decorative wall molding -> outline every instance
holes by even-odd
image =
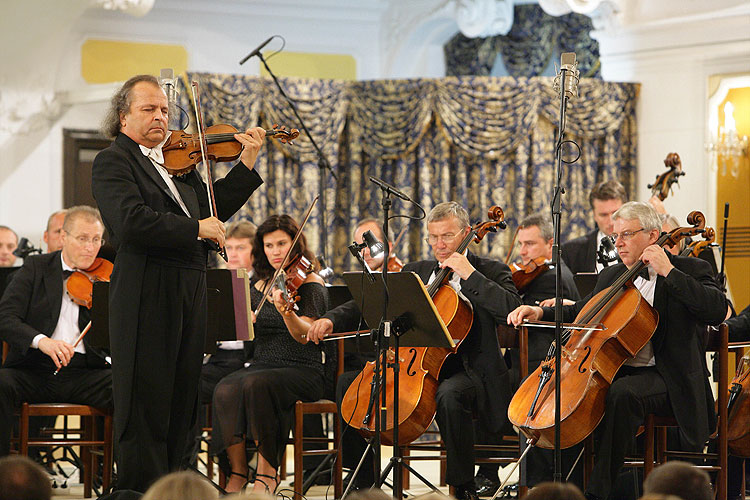
[[[470,38],[485,37],[508,34],[513,24],[514,12],[514,0],[454,0],[454,13],[455,19],[462,34]]]
[[[558,17],[572,12],[585,15],[591,18],[594,26],[597,30],[611,30],[616,29],[620,24],[619,15],[623,10],[621,3],[623,0],[538,0],[540,7],[548,14],[552,16]]]
[[[154,6],[155,0],[95,0],[95,6],[108,10],[119,10],[136,17],[144,17]]]

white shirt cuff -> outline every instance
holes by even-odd
[[[39,334],[33,338],[31,345],[32,348],[36,349],[40,348],[38,346],[41,339],[45,337],[47,337],[43,334]]]

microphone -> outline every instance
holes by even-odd
[[[22,237],[19,241],[16,249],[11,253],[16,257],[24,259],[31,254],[36,253],[42,254],[42,250],[34,247],[29,241],[26,237]]]
[[[597,251],[597,261],[606,267],[611,263],[617,261],[619,257],[616,249],[613,243],[611,238],[609,236],[605,236],[601,239],[599,248]]]
[[[175,81],[174,72],[172,68],[163,68],[160,72],[159,84],[166,94],[168,101],[168,130],[177,130],[181,128],[179,125],[179,114],[177,110],[177,92],[175,86]]]
[[[239,65],[240,65],[244,64],[247,60],[259,54],[262,49],[277,35],[273,35],[267,39],[261,44],[241,60],[240,59]]]
[[[372,182],[379,186],[381,189],[398,197],[405,201],[412,202],[412,200],[405,194],[393,186],[377,178],[370,176],[369,178],[371,182]]]
[[[554,84],[554,90],[560,95],[561,91],[564,91],[566,99],[571,99],[578,96],[578,85],[580,72],[577,68],[576,54],[571,52],[561,54],[561,64],[560,73],[555,77]],[[566,73],[564,88],[561,88],[562,84],[561,83],[563,72],[564,70]]]

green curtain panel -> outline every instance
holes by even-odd
[[[319,169],[316,154],[304,133],[290,146],[268,139],[255,165],[265,182],[236,216],[259,223],[272,213],[287,213],[299,220],[318,191],[320,178],[323,174],[328,205],[317,204],[305,232],[312,249],[321,255],[321,210],[326,210],[328,245],[326,256],[337,274],[356,266],[346,250],[358,219],[382,216],[380,190],[368,180],[373,175],[400,188],[429,211],[435,204],[453,199],[466,207],[473,221],[485,221],[490,205],[502,206],[509,228],[471,247],[478,254],[504,259],[518,221],[531,212],[548,212],[554,181],[554,145],[560,104],[551,78],[448,77],[439,79],[389,80],[360,82],[287,78],[279,79],[336,173],[337,179]],[[623,183],[628,193],[634,193],[637,155],[636,105],[639,85],[582,79],[579,86],[580,97],[568,104],[568,137],[581,146],[581,158],[574,164],[564,166],[563,239],[578,236],[593,228],[587,195],[596,182],[616,178]],[[275,124],[301,128],[271,79],[246,76],[191,73],[185,79],[199,81],[206,124],[228,123],[240,129],[255,124],[268,128]],[[406,225],[407,231],[396,253],[405,261],[430,257],[430,248],[424,241],[424,221],[391,220],[391,239]],[[419,215],[411,205],[395,198],[391,213]],[[181,106],[195,119],[184,84],[180,94]],[[223,176],[228,166],[219,164],[214,175]]]

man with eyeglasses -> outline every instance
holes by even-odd
[[[638,427],[642,425],[647,414],[677,417],[681,444],[687,451],[701,449],[716,424],[713,399],[702,341],[702,332],[705,324],[718,325],[724,318],[727,306],[725,296],[715,283],[710,265],[699,259],[671,255],[655,244],[661,232],[661,218],[649,204],[629,201],[614,213],[613,237],[622,263],[607,268],[600,273],[593,295],[609,286],[629,268],[641,261],[647,265],[642,274],[633,279],[633,284],[644,298],[659,314],[657,327],[650,341],[620,368],[606,396],[604,417],[594,432],[596,453],[593,471],[586,492],[588,499],[606,499],[635,438]],[[508,322],[518,326],[523,320],[554,320],[554,308],[523,306],[508,315]],[[563,321],[570,322],[590,299],[591,295],[573,305],[564,307]]]
[[[521,302],[508,266],[495,260],[479,257],[468,251],[458,254],[457,249],[470,230],[469,215],[456,201],[437,204],[428,215],[426,242],[430,245],[434,259],[405,264],[402,272],[416,272],[425,284],[429,284],[441,268],[452,269],[448,283],[466,301],[470,302],[473,312],[473,324],[455,354],[448,356],[441,369],[436,397],[437,408],[436,419],[446,450],[446,482],[455,488],[455,497],[460,500],[478,498],[474,481],[475,443],[472,415],[477,415],[479,425],[488,433],[498,434],[507,422],[507,409],[511,396],[510,374],[500,352],[496,328]]]
[[[90,320],[89,309],[74,303],[66,292],[66,281],[72,272],[90,268],[102,243],[103,225],[98,211],[88,206],[68,208],[63,225],[61,250],[45,254],[29,256],[13,278],[0,301],[0,339],[10,344],[10,350],[0,373],[0,456],[8,455],[14,410],[20,403],[64,402],[104,407],[112,407],[111,373],[102,356],[89,347],[85,339],[74,348],[75,340]],[[55,369],[61,370],[54,376]]]

